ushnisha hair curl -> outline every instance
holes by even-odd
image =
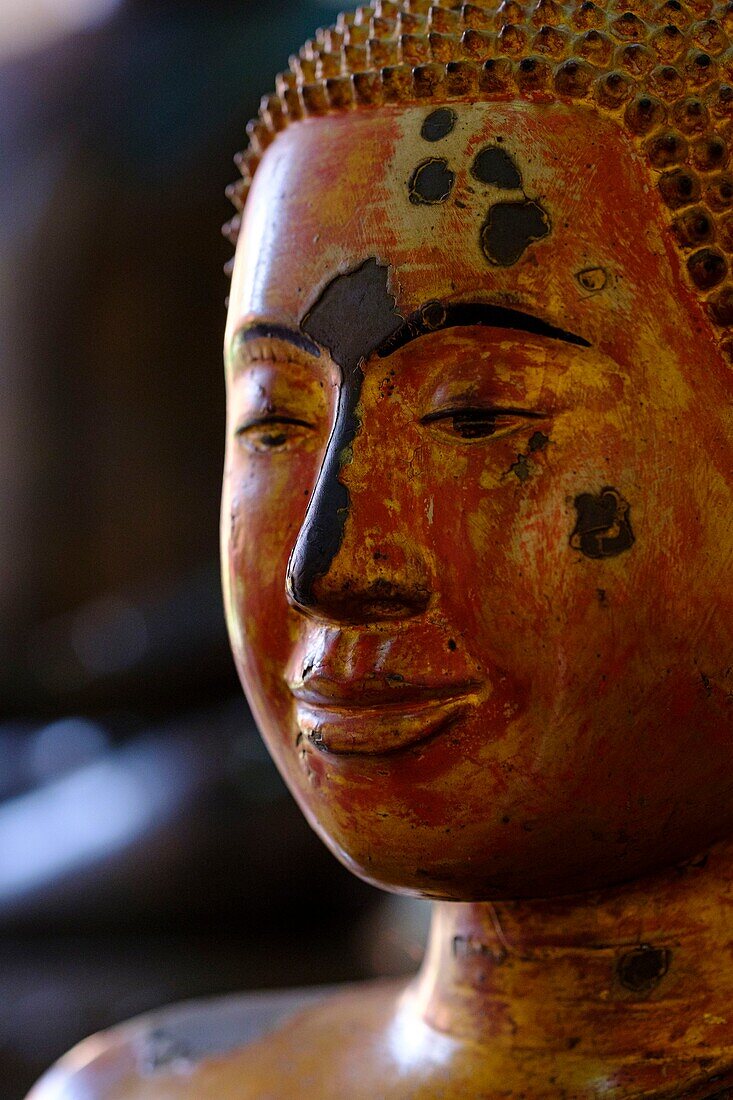
[[[238,212],[223,231],[236,244],[248,190],[262,156],[279,132],[302,117],[376,108],[384,104],[437,106],[459,101],[562,101],[615,118],[643,152],[670,219],[671,232],[684,257],[687,275],[720,333],[723,353],[733,363],[733,176],[729,164],[733,139],[733,0],[576,0],[567,4],[552,0],[457,3],[432,4],[425,0],[372,0],[372,5],[338,17],[335,26],[321,30],[290,60],[289,69],[277,78],[275,93],[263,98],[258,117],[247,125],[248,147],[234,158],[243,177],[226,191]]]

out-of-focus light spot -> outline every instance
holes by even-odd
[[[120,0],[3,0],[0,4],[0,60],[31,51],[67,34],[104,20],[119,6]]]
[[[161,824],[179,803],[182,791],[196,783],[195,763],[182,761],[179,753],[156,742],[119,751],[39,789],[9,800],[0,806],[0,906],[48,884],[65,873],[83,869],[94,860],[109,856],[131,844],[153,825]]]
[[[0,800],[18,793],[28,786],[28,747],[30,738],[35,727],[27,723],[12,722],[0,725]]]
[[[97,724],[81,718],[66,718],[52,723],[39,730],[30,740],[30,764],[34,778],[40,782],[46,782],[88,764],[109,748],[109,739],[103,728]]]
[[[84,669],[93,676],[120,673],[133,668],[144,656],[148,643],[148,633],[144,617],[138,608],[124,600],[110,597],[84,608],[74,620],[71,630],[71,641],[73,649]]]

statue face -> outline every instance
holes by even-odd
[[[437,897],[476,898],[557,893],[607,884],[692,854],[733,827],[733,604],[729,580],[733,551],[731,382],[702,306],[689,287],[647,169],[617,126],[577,107],[491,104],[363,110],[304,121],[281,133],[264,157],[249,197],[233,282],[227,341],[229,416],[222,530],[227,611],[235,657],[253,712],[273,756],[311,824],[352,870],[381,885]]]

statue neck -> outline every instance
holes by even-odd
[[[607,1095],[606,1091],[572,1092],[593,1080],[611,1082],[608,1096],[665,1095],[710,1097],[733,1079],[733,984],[733,842],[716,846],[707,857],[625,887],[571,898],[493,903],[436,903],[426,959],[407,999],[425,1023],[461,1044],[484,1047],[486,1057],[512,1062],[521,1051],[522,1074],[554,1072],[557,1095]],[[692,1090],[681,1095],[678,1088],[689,1083]]]

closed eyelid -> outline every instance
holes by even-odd
[[[303,419],[286,415],[279,414],[275,413],[248,418],[238,427],[237,432],[251,428],[270,425],[285,424],[309,428],[313,427],[312,423]]]
[[[550,415],[546,412],[521,408],[481,405],[456,405],[442,409],[427,414],[420,419],[423,424],[428,424],[453,416],[466,416],[470,415],[487,417],[512,416],[523,417],[529,419],[545,419]]]

